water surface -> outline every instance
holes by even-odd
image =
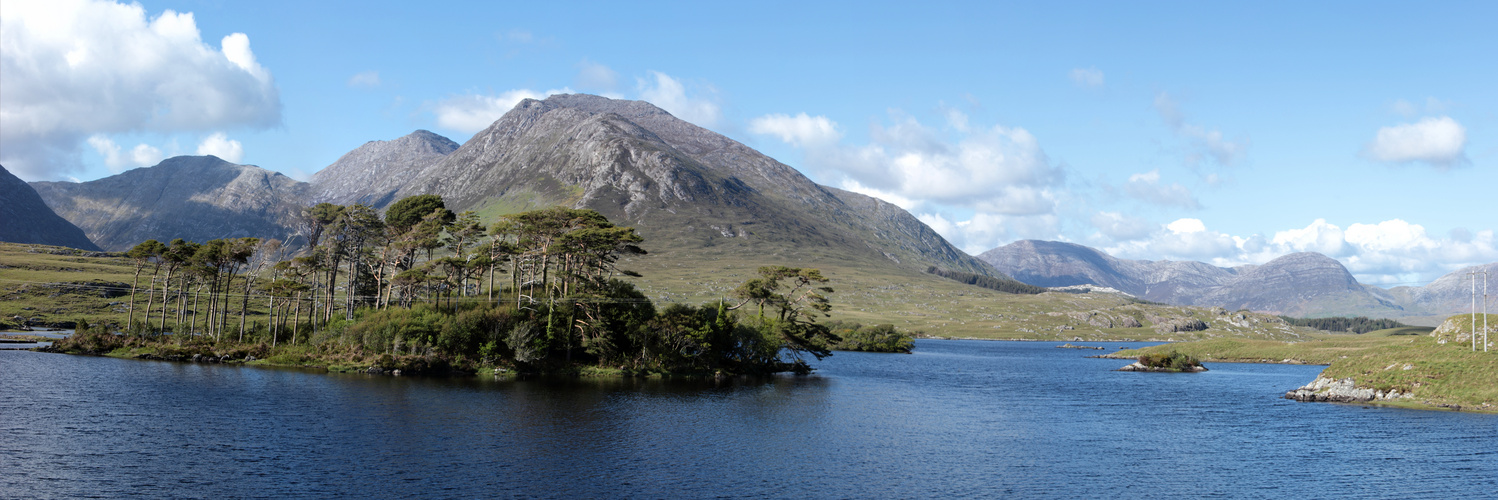
[[[1238,497],[1485,497],[1498,490],[1498,416],[1297,402],[1280,399],[1282,394],[1315,378],[1321,366],[1210,364],[1206,374],[1114,373],[1125,361],[1084,358],[1099,351],[1056,349],[1053,342],[922,341],[913,355],[841,353],[819,363],[817,375],[719,384],[698,381],[434,379],[337,374],[0,351],[0,497],[150,496],[155,497],[781,497],[1071,497],[1171,495]]]

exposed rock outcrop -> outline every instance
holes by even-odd
[[[1314,381],[1300,388],[1287,392],[1284,397],[1288,399],[1305,402],[1339,402],[1350,403],[1380,401],[1387,401],[1412,397],[1408,393],[1403,393],[1396,389],[1386,392],[1369,388],[1358,388],[1353,378],[1336,379],[1319,377]]]

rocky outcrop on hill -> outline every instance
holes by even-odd
[[[1410,393],[1403,393],[1396,389],[1386,392],[1369,388],[1358,388],[1353,378],[1336,379],[1319,377],[1315,381],[1300,388],[1287,392],[1283,398],[1304,402],[1335,402],[1352,403],[1378,401],[1389,401],[1411,397]]]
[[[83,230],[57,214],[47,205],[35,189],[0,166],[0,241],[20,243],[62,246],[93,251],[101,250],[85,234]]]
[[[285,238],[292,234],[291,219],[301,208],[306,198],[307,185],[280,174],[254,166],[233,164],[212,156],[180,156],[165,160],[153,167],[134,169],[117,175],[83,183],[61,182],[37,182],[31,184],[51,208],[64,218],[80,227],[91,239],[106,250],[122,252],[147,239],[155,239],[166,242],[177,237],[200,242],[218,238],[240,237]]]
[[[459,144],[442,136],[423,129],[397,139],[388,141],[371,141],[344,155],[332,164],[312,176],[309,202],[327,202],[342,205],[360,203],[381,209],[394,201],[395,193],[424,170],[458,148]]]

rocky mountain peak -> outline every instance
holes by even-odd
[[[329,202],[343,205],[357,203],[382,207],[394,201],[392,197],[397,190],[423,170],[459,148],[457,143],[445,137],[426,130],[417,130],[407,135],[390,141],[370,141],[341,157],[337,161],[314,174],[310,184],[313,202]]]

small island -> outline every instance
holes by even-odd
[[[1197,358],[1174,351],[1167,353],[1148,353],[1140,355],[1135,363],[1120,368],[1115,371],[1160,372],[1193,373],[1208,371]]]

